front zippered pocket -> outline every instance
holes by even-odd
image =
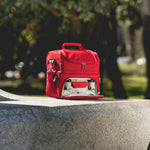
[[[96,81],[90,78],[69,78],[63,83],[62,92],[62,97],[67,96],[96,96],[97,94],[97,85]]]

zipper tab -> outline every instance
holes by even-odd
[[[82,69],[84,69],[85,71],[86,67],[86,63],[81,63],[82,65]]]
[[[53,71],[52,67],[54,62],[54,59],[50,59],[49,62],[50,66],[49,71]]]

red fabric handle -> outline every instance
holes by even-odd
[[[84,50],[83,46],[81,45],[83,44],[77,43],[65,43],[62,45],[62,49],[65,49],[65,46],[75,46],[79,47],[79,50]]]
[[[90,83],[89,83],[85,81],[81,82],[71,82],[71,85],[75,88],[84,88],[88,86],[89,86]]]

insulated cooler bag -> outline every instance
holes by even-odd
[[[93,99],[102,98],[103,96],[104,95],[100,95],[100,81],[99,62],[100,64],[99,58],[97,53],[90,50],[84,49],[82,45],[78,43],[64,43],[61,50],[57,50],[51,51],[48,52],[46,60],[47,70],[46,91],[46,95],[50,97],[62,98],[69,99]],[[72,50],[73,47],[77,47],[73,49]]]

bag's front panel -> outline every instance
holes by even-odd
[[[60,97],[71,96],[95,96],[100,94],[99,81],[99,74],[87,75],[89,74],[68,74],[62,73],[61,78],[61,82],[59,92]]]

